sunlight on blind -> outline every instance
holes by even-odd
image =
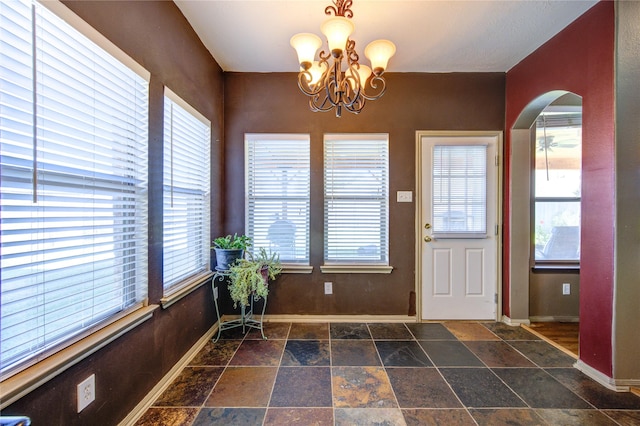
[[[35,359],[53,346],[146,299],[147,264],[146,259],[147,224],[146,220],[147,82],[43,7],[29,2],[0,2],[0,85],[1,205],[1,368],[3,372],[27,359]]]
[[[362,263],[381,264],[388,264],[388,135],[325,135],[324,148],[324,258],[326,263],[332,262],[358,264]]]
[[[281,262],[309,264],[310,150],[309,135],[299,135],[247,134],[245,146],[246,150],[246,209],[247,235],[253,239],[251,250],[255,251],[262,247],[270,251],[279,253]]]
[[[187,110],[165,95],[164,120],[164,143],[163,238],[163,258],[164,286],[165,290],[175,286],[185,279],[198,273],[209,270],[210,250],[209,234],[210,130],[210,123]]]
[[[486,219],[487,163],[487,146],[479,145],[436,145],[433,149],[433,165],[432,169],[433,177],[433,234],[440,233],[459,234],[467,236],[469,234],[486,235],[487,230]]]

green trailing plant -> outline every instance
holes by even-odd
[[[263,247],[256,254],[246,253],[246,258],[240,259],[230,266],[229,273],[229,289],[231,298],[234,303],[234,309],[239,304],[242,306],[248,306],[250,296],[256,301],[267,296],[268,292],[268,281],[276,278],[282,271],[282,266],[277,253],[268,254]]]
[[[238,235],[236,232],[233,236],[231,235],[222,236],[214,239],[213,242],[212,248],[224,249],[237,250],[245,250],[252,245],[252,239],[245,235]]]

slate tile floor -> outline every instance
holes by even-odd
[[[573,359],[525,330],[498,323],[468,322],[444,322],[437,323],[266,323],[265,328],[266,340],[255,330],[243,336],[238,329],[226,330],[218,343],[208,342],[176,379],[138,421],[136,425],[243,425],[598,425],[640,425],[640,398],[630,393],[617,393],[606,389],[573,368]]]

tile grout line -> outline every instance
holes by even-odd
[[[282,363],[286,349],[292,327],[292,323],[287,323],[289,324],[288,329],[286,335],[284,339],[284,344],[283,348],[277,367],[275,375],[267,403],[265,408],[265,412],[264,416],[262,420],[262,425],[264,426],[267,419],[267,415],[270,407],[273,394]],[[264,328],[262,331],[264,332]]]

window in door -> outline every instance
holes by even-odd
[[[534,163],[534,212],[535,262],[539,264],[550,263],[579,263],[580,253],[581,158],[582,146],[582,117],[581,106],[550,105],[541,113],[536,122]]]

